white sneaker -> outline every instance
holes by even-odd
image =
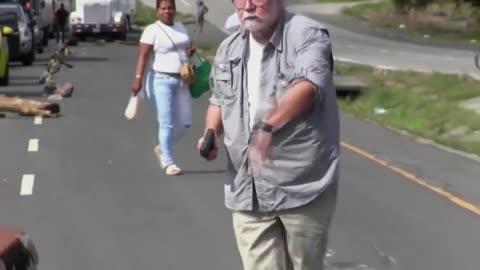
[[[166,169],[167,165],[162,155],[160,146],[158,145],[154,148],[154,152],[158,159],[161,167],[162,169]]]
[[[166,167],[166,171],[165,171],[167,175],[178,175],[182,173],[182,171],[178,166],[174,164],[171,164]]]

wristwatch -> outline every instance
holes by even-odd
[[[264,122],[265,121],[260,121],[255,124],[253,129],[255,130],[258,129],[262,129],[262,130],[267,132],[272,133],[274,128],[273,126],[269,124]]]

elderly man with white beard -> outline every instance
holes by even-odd
[[[339,117],[332,77],[333,61],[331,43],[327,29],[315,21],[304,16],[287,12],[283,0],[233,0],[236,10],[242,22],[242,27],[223,41],[216,54],[211,78],[213,83],[212,94],[205,121],[205,135],[209,129],[215,133],[214,147],[208,156],[209,160],[216,159],[219,147],[219,136],[224,135],[223,141],[227,151],[227,180],[224,186],[225,204],[233,213],[233,226],[238,248],[245,270],[321,270],[327,245],[328,233],[336,204],[339,169]],[[204,140],[202,136],[198,143],[199,151]]]

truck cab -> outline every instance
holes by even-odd
[[[115,39],[126,40],[128,29],[128,22],[127,15],[132,16],[135,12],[135,0],[76,0],[74,5],[74,11],[71,12],[70,21],[71,33],[78,39],[83,40],[86,36],[95,35],[109,36]]]

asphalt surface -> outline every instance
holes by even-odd
[[[437,72],[459,74],[470,74],[479,79],[480,74],[474,63],[475,52],[480,51],[480,46],[448,42],[432,42],[427,40],[406,38],[402,35],[389,33],[372,27],[356,20],[352,20],[340,15],[325,14],[322,6],[311,6],[312,0],[289,0],[288,5],[290,10],[308,15],[321,22],[329,29],[333,42],[334,56],[340,61],[367,64],[383,68],[422,71],[423,72]],[[234,12],[234,8],[230,1],[219,1],[207,0],[205,2],[209,9],[206,19],[218,27],[222,28],[228,16]],[[178,9],[183,12],[195,14],[195,2],[191,0],[179,0],[177,4]],[[144,0],[146,4],[154,5],[155,0]]]
[[[175,269],[241,270],[241,264],[234,242],[230,215],[223,205],[223,189],[225,158],[223,151],[217,162],[206,162],[195,152],[195,144],[203,128],[203,119],[207,104],[207,96],[194,101],[194,116],[192,130],[176,145],[177,161],[186,174],[170,178],[163,174],[153,154],[156,137],[155,119],[149,105],[145,102],[139,118],[128,122],[123,115],[135,66],[136,47],[110,43],[103,46],[83,43],[77,48],[77,55],[70,61],[76,68],[62,70],[58,81],[71,81],[76,89],[72,98],[61,100],[63,116],[57,119],[45,119],[37,126],[32,118],[12,116],[0,120],[0,223],[22,227],[37,245],[40,258],[39,270],[82,269]],[[359,155],[343,148],[339,201],[331,232],[328,269],[374,269],[378,270],[401,269],[476,270],[480,264],[478,253],[480,249],[480,218],[450,201]],[[378,127],[342,116],[342,138],[367,149],[374,148],[379,156],[389,161],[398,161],[405,157],[395,153],[401,146],[402,139]],[[37,99],[41,88],[36,83],[46,56],[40,56],[34,67],[16,67],[11,70],[12,86],[0,89],[0,93],[16,93]],[[33,194],[21,197],[22,177],[27,174],[34,175]],[[453,169],[465,160],[452,154],[442,153],[443,157],[450,162],[443,170]],[[33,138],[39,141],[38,152],[29,152],[27,144]],[[210,32],[209,39],[222,36]],[[424,155],[441,155],[437,152],[428,153]]]

